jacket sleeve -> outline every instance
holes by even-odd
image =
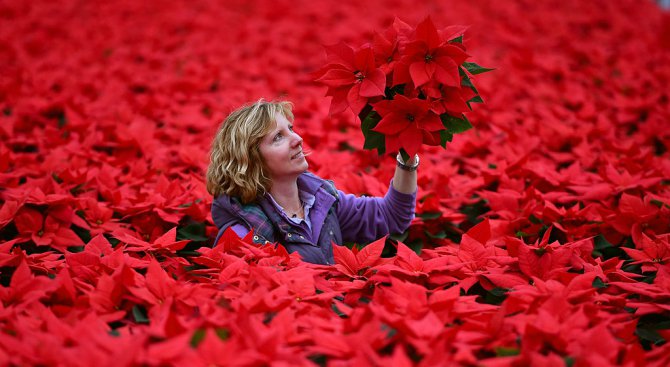
[[[392,180],[387,193],[384,197],[357,197],[352,194],[346,194],[339,189],[339,203],[337,209],[337,216],[340,223],[343,240],[349,242],[371,242],[385,235],[401,233],[407,229],[415,215],[416,197],[416,191],[412,194],[405,194],[393,189]]]

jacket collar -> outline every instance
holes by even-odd
[[[215,224],[220,228],[236,221],[238,217],[237,211],[240,209],[241,205],[238,201],[226,195],[222,195],[213,200],[212,206],[212,218]],[[326,181],[316,176],[310,172],[305,172],[297,177],[298,188],[315,196],[319,189],[323,186],[327,184]],[[262,200],[267,200],[267,196],[260,199]]]
[[[309,172],[306,172],[298,176],[297,182],[299,190],[302,190],[311,194],[315,196],[317,192],[322,186],[326,184],[326,181],[320,178]]]
[[[303,191],[310,194],[315,197],[320,188],[326,184],[326,181],[320,178],[309,172],[304,172],[298,176],[297,180],[298,190]],[[267,193],[260,199],[269,203],[274,202],[269,193]]]

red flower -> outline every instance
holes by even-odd
[[[375,33],[373,41],[373,47],[375,58],[378,67],[388,75],[393,71],[396,63],[401,58],[400,49],[407,41],[408,36],[412,31],[412,27],[397,18],[394,21],[393,26],[386,30],[385,34]]]
[[[419,87],[434,79],[447,86],[460,87],[459,67],[469,56],[459,47],[442,40],[432,20],[428,17],[416,27],[415,40],[407,44],[402,57],[395,69],[393,81],[393,85],[403,84],[412,81],[415,86]]]
[[[469,87],[450,87],[442,85],[443,86],[431,87],[424,87],[423,89],[431,101],[431,107],[434,112],[438,114],[446,113],[455,117],[461,118],[463,112],[469,112],[470,108],[466,102],[477,95]]]
[[[348,107],[357,115],[371,97],[383,96],[386,84],[385,72],[375,66],[374,54],[371,48],[363,48],[356,51],[347,45],[341,43],[327,49],[330,63],[318,73],[322,75],[316,80],[323,83],[329,87],[327,95],[334,97],[331,103],[331,114],[343,111]]]
[[[176,240],[176,226],[159,237],[152,243],[146,242],[131,235],[124,231],[113,232],[113,235],[119,240],[126,243],[125,251],[166,251],[171,252],[180,250],[190,242],[189,240]]]
[[[386,136],[386,145],[387,151],[398,151],[401,147],[411,156],[418,152],[424,137],[425,132],[429,133],[445,129],[439,117],[431,111],[429,103],[425,100],[415,98],[409,99],[401,95],[396,95],[394,100],[387,100],[381,101],[373,105],[375,110],[382,116],[381,120],[372,130],[382,133]]]
[[[360,251],[354,250],[353,252],[344,246],[333,246],[334,258],[336,262],[335,268],[344,274],[354,278],[361,276],[368,275],[369,269],[381,264],[384,264],[384,260],[380,258],[383,250],[386,238],[385,237],[367,245]]]
[[[57,206],[50,208],[46,216],[42,215],[38,210],[25,206],[19,210],[14,220],[14,222],[19,233],[19,238],[24,241],[31,240],[38,246],[50,246],[64,253],[69,246],[83,246],[83,242],[70,227],[74,220],[79,224],[85,224],[71,209],[63,206]]]
[[[106,206],[104,203],[101,203],[91,198],[85,198],[80,201],[80,205],[85,214],[87,220],[90,225],[90,235],[94,236],[105,233],[111,233],[117,231],[123,232],[124,231],[129,231],[120,223],[118,219],[113,218],[114,211]]]
[[[670,262],[670,241],[668,241],[669,236],[667,234],[663,236],[648,236],[641,230],[640,225],[636,223],[632,228],[632,239],[636,246],[635,249],[623,247],[621,248],[634,260],[633,264],[642,264],[642,270],[650,272],[658,270],[660,267],[665,266]]]

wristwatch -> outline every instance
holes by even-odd
[[[415,154],[414,159],[415,161],[413,165],[408,165],[403,161],[402,156],[399,152],[396,158],[397,162],[397,166],[403,170],[410,172],[416,171],[420,163],[419,156]]]

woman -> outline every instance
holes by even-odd
[[[327,181],[307,172],[308,166],[303,149],[303,140],[293,129],[292,105],[288,102],[268,102],[261,100],[232,112],[221,125],[212,144],[211,157],[207,173],[207,189],[215,198],[212,207],[212,217],[219,230],[216,242],[229,227],[241,238],[253,229],[253,241],[257,243],[281,243],[290,252],[298,252],[304,261],[319,264],[334,264],[332,243],[340,244],[344,241],[355,242],[369,242],[391,233],[400,233],[407,229],[414,215],[417,186],[416,169],[419,163],[417,155],[406,164],[399,158],[394,177],[385,197],[358,197],[338,191],[331,181]]]

